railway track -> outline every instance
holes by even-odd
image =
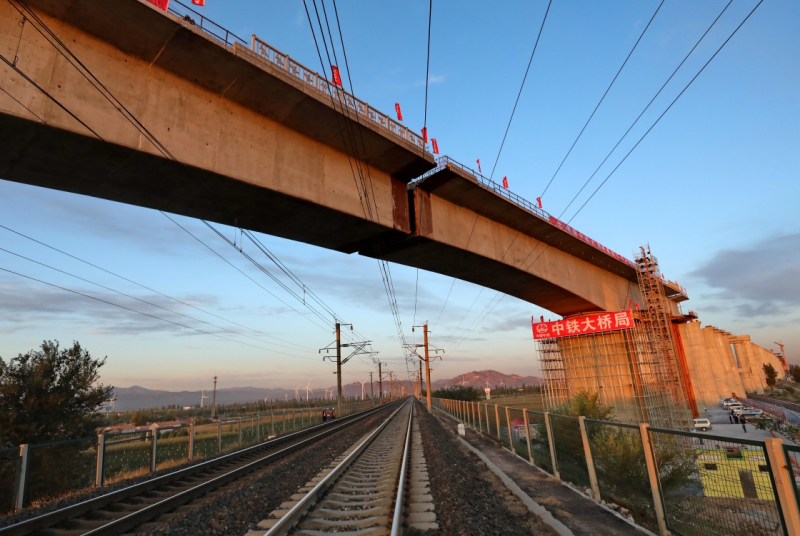
[[[415,405],[410,401],[401,406],[377,429],[358,442],[286,502],[267,519],[258,524],[259,530],[250,531],[246,536],[320,535],[328,533],[340,533],[357,536],[401,535],[405,525],[421,529],[438,529],[430,493],[419,431],[414,420]]]
[[[178,512],[191,507],[187,503],[206,495],[224,492],[224,487],[247,475],[340,430],[386,410],[389,406],[379,406],[369,410],[293,433],[281,436],[254,446],[204,462],[124,488],[0,529],[0,536],[75,536],[79,535],[104,536],[117,536],[133,531],[137,532],[146,531],[149,523],[172,512]]]

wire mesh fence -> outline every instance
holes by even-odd
[[[784,444],[783,448],[786,461],[786,465],[790,473],[793,490],[798,509],[800,509],[800,447],[793,445]]]
[[[210,423],[195,426],[194,451],[194,459],[209,458],[218,454],[218,423]]]
[[[158,431],[156,454],[156,470],[160,470],[187,462],[189,455],[189,445],[190,427],[183,427],[179,429]]]
[[[21,459],[18,446],[13,448],[8,448],[0,449],[0,516],[9,513],[14,509],[15,492],[17,485],[18,471],[19,473]]]
[[[103,465],[103,481],[107,484],[142,475],[150,471],[152,452],[152,443],[149,431],[123,434],[106,435],[104,448]]]
[[[557,468],[561,478],[579,487],[586,487],[590,485],[584,447],[581,435],[578,417],[550,414],[551,427],[553,438]]]
[[[221,427],[221,449],[223,453],[238,448],[239,444],[239,424],[238,420],[230,420],[226,421],[223,421]]]
[[[640,430],[637,426],[606,422],[586,419],[585,424],[601,498],[606,502],[618,505],[628,510],[636,522],[656,532],[658,527]]]
[[[764,443],[760,442],[660,429],[650,429],[649,433],[658,470],[666,523],[671,531],[687,536],[742,536],[783,534],[784,530],[780,510],[775,498],[774,484]]]
[[[67,495],[94,485],[97,459],[97,436],[79,439],[68,440],[38,445],[31,445],[29,450],[26,505],[35,505],[47,500]]]
[[[534,464],[553,475],[553,468],[547,429],[545,425],[545,413],[527,410],[528,428],[530,438],[531,450]]]
[[[247,446],[254,445],[259,438],[257,430],[258,417],[242,418],[242,446]],[[267,439],[265,435],[263,439]]]

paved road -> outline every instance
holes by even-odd
[[[733,438],[739,438],[757,440],[773,437],[767,430],[759,430],[750,424],[746,424],[746,433],[742,428],[741,424],[731,424],[728,418],[729,412],[721,407],[708,407],[704,416],[701,410],[701,415],[709,419],[712,424],[712,430],[705,433]]]

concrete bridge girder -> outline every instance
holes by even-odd
[[[36,31],[29,27],[20,38],[19,15],[9,3],[0,3],[0,53],[9,58],[20,42],[18,67],[105,139],[100,141],[10,68],[0,67],[3,86],[41,118],[42,122],[7,99],[0,99],[0,178],[158,209],[245,228],[340,251],[360,253],[453,276],[510,294],[560,314],[622,309],[637,296],[631,269],[541,220],[518,212],[518,207],[492,193],[474,190],[471,183],[453,182],[446,175],[438,188],[419,187],[409,198],[406,183],[435,166],[431,155],[363,120],[358,124],[338,111],[320,93],[238,44],[229,50],[200,32],[138,0],[27,0],[53,31],[178,160],[166,158]],[[354,163],[348,134],[358,132],[357,144],[370,164],[369,196],[373,202],[372,216],[366,216]],[[532,266],[520,269],[531,250],[544,252]],[[486,202],[474,200],[486,195],[495,196]]]

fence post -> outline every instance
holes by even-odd
[[[502,441],[501,434],[501,429],[499,413],[499,408],[497,404],[495,404],[495,412],[497,431],[497,435],[498,439]]]
[[[95,481],[96,487],[103,487],[103,469],[104,461],[105,439],[105,434],[101,432],[98,436],[97,450],[96,471],[96,479]]]
[[[765,447],[777,495],[778,503],[782,512],[786,529],[788,534],[800,534],[800,513],[793,489],[795,485],[792,469],[788,467],[784,452],[782,439],[776,438],[764,438]]]
[[[647,467],[654,507],[658,524],[660,536],[670,536],[666,523],[659,485],[659,478],[648,430],[650,424],[644,423],[640,423],[639,428],[643,446],[643,450]]]
[[[274,416],[274,412],[273,412],[271,413],[270,414],[270,435],[276,435],[275,432]]]
[[[256,413],[256,443],[260,443],[260,413]]]
[[[535,465],[533,456],[532,455],[532,451],[530,433],[530,429],[527,408],[523,408],[523,419],[526,432],[526,436],[527,446],[529,456],[529,460],[531,464]]]
[[[600,501],[601,498],[596,473],[585,423],[585,416],[578,416],[579,424],[587,466],[587,471],[589,476],[592,496],[596,501]]]
[[[222,433],[222,421],[221,417],[219,417],[218,422],[218,454],[221,453]]]
[[[195,421],[193,420],[190,424],[189,438],[188,453],[188,461],[193,461],[194,457],[195,430]]]
[[[514,447],[512,432],[511,428],[510,410],[508,406],[506,406],[505,411],[507,422],[508,427],[509,449],[512,453],[516,453]]]
[[[558,470],[556,453],[551,421],[549,412],[544,412],[545,422],[551,458],[551,464],[553,468],[553,476],[558,480],[560,480],[560,473]]]
[[[477,415],[478,427],[478,431],[482,433],[482,429],[481,412],[480,408],[481,404],[479,402],[475,402],[475,407]]]
[[[23,510],[26,497],[28,480],[29,456],[29,444],[21,444],[19,455],[21,458],[19,468],[17,475],[17,481],[15,503],[16,510]]]
[[[150,469],[152,473],[156,470],[157,460],[157,427],[155,423],[151,427],[152,440],[151,461],[151,465]]]
[[[240,416],[238,419],[238,445],[241,449],[242,445],[242,419]]]

